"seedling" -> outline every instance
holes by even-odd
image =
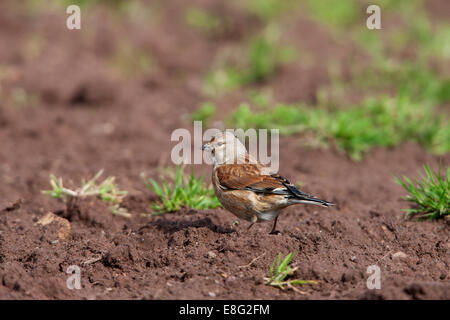
[[[414,183],[410,178],[404,176],[402,180],[396,176],[394,176],[397,183],[401,185],[409,194],[404,199],[415,204],[414,208],[407,209],[403,210],[407,213],[406,217],[408,218],[414,215],[419,215],[418,220],[431,220],[443,217],[450,214],[450,167],[447,167],[444,179],[441,174],[441,169],[437,172],[432,171],[428,165],[424,165],[425,176],[421,175],[421,179],[414,179]]]
[[[159,198],[159,202],[154,203],[150,206],[153,210],[152,214],[158,215],[169,212],[174,212],[179,210],[183,207],[188,207],[194,209],[211,209],[219,207],[220,204],[212,188],[207,187],[204,183],[202,178],[196,178],[193,173],[186,177],[184,174],[184,168],[177,166],[174,181],[170,182],[163,180],[159,185],[154,179],[150,179],[146,184],[147,188],[157,195]]]
[[[119,190],[115,182],[115,176],[108,176],[104,181],[98,184],[97,181],[103,173],[103,168],[89,181],[82,180],[81,187],[74,190],[64,187],[62,178],[57,178],[54,174],[50,175],[50,183],[52,187],[52,190],[47,190],[43,191],[44,194],[51,197],[63,200],[66,204],[68,212],[72,211],[78,199],[88,197],[97,197],[107,204],[113,214],[128,217],[132,216],[120,205],[123,199],[127,195],[127,191]]]
[[[316,284],[320,281],[312,280],[301,280],[297,279],[291,280],[286,280],[287,277],[293,275],[297,267],[293,268],[289,266],[294,256],[294,252],[290,252],[281,262],[281,253],[279,253],[277,257],[274,261],[270,269],[270,277],[264,277],[265,284],[268,285],[280,288],[281,290],[285,290],[286,288],[291,289],[298,292],[303,293],[293,285]]]

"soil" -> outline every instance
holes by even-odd
[[[158,168],[172,165],[170,135],[175,128],[192,128],[188,115],[205,100],[201,87],[204,75],[214,63],[215,56],[222,47],[237,44],[259,27],[260,21],[231,4],[222,9],[219,1],[214,1],[213,10],[226,10],[230,27],[212,38],[184,25],[182,15],[186,5],[184,1],[154,1],[156,22],[120,22],[101,6],[86,15],[81,32],[65,29],[65,10],[40,10],[33,12],[14,1],[2,1],[0,5],[0,253],[0,299],[450,299],[450,232],[448,221],[420,222],[405,220],[403,210],[410,205],[403,200],[404,190],[394,182],[392,174],[416,176],[425,163],[435,168],[450,165],[450,155],[432,156],[415,144],[405,144],[392,149],[375,149],[360,162],[354,162],[333,148],[313,149],[302,146],[296,136],[281,138],[280,174],[292,180],[305,182],[301,190],[336,203],[334,208],[298,206],[288,208],[280,216],[277,235],[269,235],[270,223],[256,225],[247,232],[247,222],[234,223],[236,218],[224,209],[202,210],[185,209],[161,216],[144,216],[155,197],[144,187],[143,178],[158,177]],[[311,32],[297,33],[299,44],[303,38],[312,52],[320,52],[321,59],[310,67],[281,68],[273,78],[274,95],[281,101],[304,100],[312,104],[317,88],[330,81],[320,62],[337,51],[341,57],[358,56],[352,47],[330,42],[319,28],[309,28]],[[120,188],[129,192],[123,203],[133,217],[113,216],[104,203],[96,198],[79,201],[76,212],[66,213],[64,204],[40,193],[49,188],[49,175],[63,176],[66,186],[74,187],[84,178],[94,175],[102,167],[107,175],[115,175]],[[151,72],[122,76],[108,62],[123,39],[151,54],[155,64]],[[278,289],[264,284],[270,266],[279,251],[284,255],[294,251],[295,279],[320,280],[318,284],[299,287],[302,292]],[[66,268],[75,264],[81,268],[81,290],[68,290]],[[378,265],[381,271],[381,290],[367,289],[367,267]],[[244,94],[238,91],[221,97],[219,105],[230,111]],[[14,98],[17,88],[26,91],[30,100],[19,106]],[[312,21],[300,16],[290,23],[291,28],[311,25]],[[44,225],[41,219],[49,212],[64,218]],[[201,165],[193,168],[196,173],[209,177],[209,167]],[[60,237],[64,219],[71,224],[68,237]],[[27,47],[41,39],[45,46],[37,53]],[[198,6],[212,6],[206,1],[193,1]],[[433,0],[430,12],[438,11]]]

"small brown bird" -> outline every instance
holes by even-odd
[[[256,222],[275,220],[270,234],[277,234],[276,226],[278,217],[282,209],[295,204],[312,204],[327,207],[334,205],[327,201],[316,198],[299,190],[286,179],[276,174],[271,174],[268,168],[260,164],[248,154],[244,145],[229,131],[216,134],[210,141],[202,146],[202,150],[209,151],[213,162],[212,177],[212,182],[217,196],[222,205],[229,211],[238,217],[251,222],[248,229]]]

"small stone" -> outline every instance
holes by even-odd
[[[228,283],[236,282],[238,279],[238,278],[234,276],[230,276],[226,278],[225,282]]]
[[[39,219],[36,223],[37,224],[41,224],[39,225],[45,226],[54,222],[58,223],[60,227],[60,228],[58,232],[58,237],[63,240],[67,239],[71,232],[71,226],[70,222],[66,219],[58,216],[52,212],[48,212],[48,213]]]
[[[216,294],[213,292],[209,292],[209,296],[212,297],[216,297]]]
[[[357,258],[355,257],[357,256],[352,256],[350,259],[350,261],[355,262]]]
[[[56,244],[60,241],[58,240],[53,240],[55,241],[51,241],[51,244]]]
[[[212,251],[209,251],[207,254],[209,258],[216,258],[217,254]]]
[[[392,256],[393,259],[406,259],[408,256],[403,252],[399,251],[399,252],[394,253]]]

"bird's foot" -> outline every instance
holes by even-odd
[[[273,230],[269,232],[269,235],[277,235],[282,233],[278,230]]]

